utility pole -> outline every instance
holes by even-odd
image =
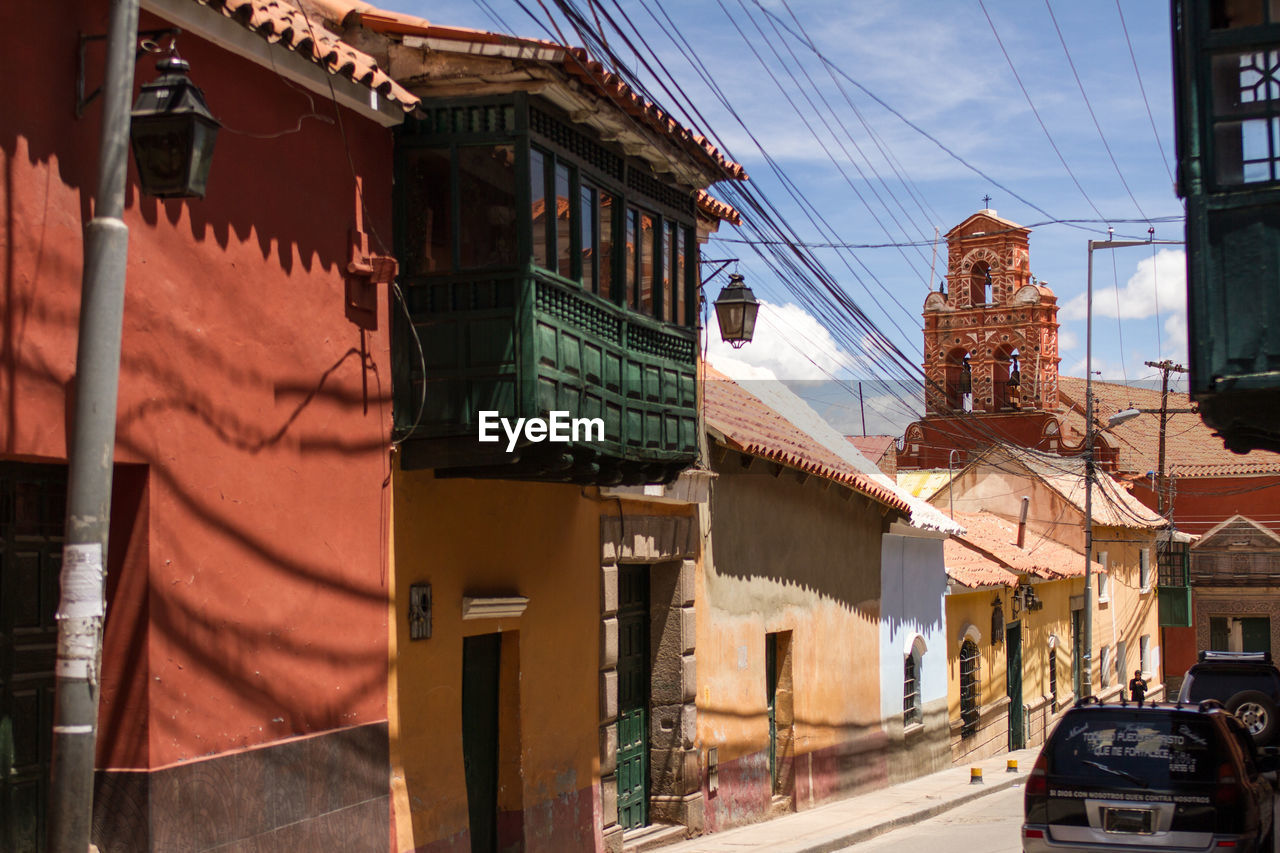
[[[107,40],[98,182],[93,218],[86,228],[75,386],[76,401],[69,457],[69,479],[59,607],[50,793],[48,850],[52,853],[83,853],[90,848],[102,630],[105,613],[104,572],[109,525],[128,238],[128,230],[122,218],[125,200],[139,0],[112,0]]]
[[[1085,695],[1090,695],[1092,680],[1093,608],[1092,581],[1093,522],[1092,513],[1092,494],[1095,478],[1094,439],[1095,429],[1093,405],[1092,377],[1093,255],[1095,249],[1111,249],[1155,245],[1182,245],[1183,241],[1154,240],[1154,230],[1147,241],[1114,240],[1088,241],[1086,337],[1086,357],[1084,479],[1084,546],[1085,580],[1083,595],[1084,614],[1083,665],[1080,682]]]
[[[1187,368],[1166,359],[1159,362],[1145,361],[1144,365],[1162,370],[1162,390],[1161,405],[1159,410],[1160,418],[1158,453],[1158,468],[1156,482],[1158,513],[1167,519],[1170,509],[1165,479],[1167,416],[1172,413],[1168,406],[1168,394],[1169,376],[1171,372],[1187,373]],[[1180,409],[1175,412],[1187,412],[1195,410]]]

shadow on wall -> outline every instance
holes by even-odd
[[[762,579],[834,600],[850,610],[859,610],[878,601],[881,593],[881,534],[895,515],[882,516],[880,504],[819,477],[807,477],[796,470],[731,452],[714,468],[720,475],[711,494],[711,512],[716,576],[749,580]],[[763,588],[752,590],[756,596],[769,596]],[[751,460],[748,468],[742,460]]]

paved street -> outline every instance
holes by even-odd
[[[989,795],[917,824],[908,826],[842,850],[860,853],[878,853],[890,851],[919,850],[952,851],[962,850],[966,853],[1019,853],[1022,815],[1022,785]]]

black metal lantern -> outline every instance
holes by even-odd
[[[187,76],[190,64],[176,56],[167,56],[156,64],[162,76],[142,87],[131,114],[131,143],[143,193],[161,198],[184,197],[204,197],[215,141],[220,124],[209,111],[203,93]]]
[[[737,273],[733,273],[727,286],[723,288],[714,304],[722,338],[736,350],[752,340],[759,304],[750,289],[745,286],[743,276]]]

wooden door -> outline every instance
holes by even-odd
[[[0,853],[34,853],[45,848],[45,814],[51,753],[57,630],[54,615],[57,607],[66,497],[66,468],[59,466],[0,462]]]

